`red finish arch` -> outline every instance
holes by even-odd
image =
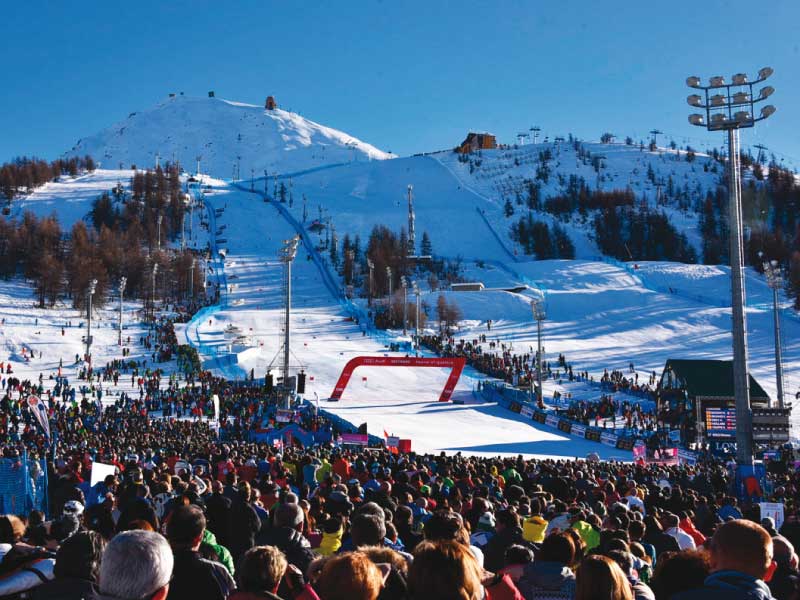
[[[331,400],[340,400],[345,389],[355,369],[360,366],[396,366],[419,367],[451,368],[451,372],[439,398],[440,403],[450,400],[452,394],[464,368],[467,359],[460,357],[438,357],[434,358],[418,357],[390,357],[360,356],[352,359],[346,364],[330,397]]]

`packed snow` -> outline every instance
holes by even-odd
[[[198,155],[202,172],[221,178],[235,177],[237,169],[239,178],[249,180],[254,172],[256,177],[263,177],[265,170],[271,175],[325,167],[329,165],[392,158],[388,154],[343,132],[318,124],[298,114],[281,109],[268,110],[260,106],[214,98],[199,98],[180,95],[166,99],[152,108],[129,115],[126,119],[99,133],[79,140],[66,155],[74,156],[92,155],[104,169],[135,166],[142,168],[154,167],[157,162],[178,162],[188,171],[195,171]]]

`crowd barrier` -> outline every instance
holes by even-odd
[[[38,510],[48,514],[47,497],[47,488],[48,482],[46,461],[29,459],[26,453],[20,460],[6,459],[0,459],[0,510],[4,514],[28,514],[33,510]]]

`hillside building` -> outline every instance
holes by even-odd
[[[657,407],[659,419],[672,430],[679,430],[682,442],[708,446],[713,453],[720,454],[731,451],[735,447],[736,425],[736,415],[733,370],[733,361],[713,360],[686,360],[668,359],[660,380]],[[769,396],[751,374],[749,378],[750,402],[753,419],[753,438],[755,442],[768,444],[789,441],[789,409],[771,408]]]
[[[470,132],[462,143],[458,147],[456,151],[463,154],[467,154],[481,150],[495,149],[497,144],[495,135],[488,133],[478,133]]]

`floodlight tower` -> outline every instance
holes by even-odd
[[[160,253],[161,250],[161,226],[163,218],[163,214],[159,214],[157,218],[157,248]]]
[[[89,286],[87,294],[87,323],[86,346],[86,359],[91,367],[91,348],[92,340],[91,329],[92,307],[92,299],[96,291],[96,287],[98,282],[97,279],[92,279]]]
[[[763,262],[763,267],[767,282],[773,293],[774,339],[775,337],[775,359],[777,390],[777,402],[779,408],[784,408],[784,391],[783,386],[784,382],[783,373],[779,305],[779,291],[783,285],[783,278],[780,266],[777,260]]]
[[[542,344],[542,322],[547,318],[543,301],[539,299],[534,299],[531,304],[532,314],[533,318],[537,323],[537,377],[539,385],[538,397],[537,397],[540,407],[543,403],[543,391],[542,368],[543,357]]]
[[[533,144],[535,144],[539,133],[541,130],[541,128],[537,126],[533,126],[528,130],[531,132],[533,140]]]
[[[300,239],[298,235],[285,241],[283,246],[278,252],[279,259],[284,265],[284,332],[283,355],[283,407],[288,409],[290,404],[289,373],[290,345],[290,324],[291,302],[291,281],[292,264],[296,256],[298,246]]]
[[[390,266],[386,266],[386,273],[388,285],[388,297],[389,303],[391,303],[392,293],[393,292],[392,285],[393,281],[392,280],[392,270]]]
[[[120,280],[119,285],[119,307],[118,330],[118,345],[122,347],[123,314],[123,299],[125,288],[126,288],[127,278],[123,276]]]
[[[774,93],[774,87],[764,85],[755,97],[753,93],[753,86],[763,82],[774,73],[772,68],[766,67],[759,70],[757,79],[751,82],[743,72],[733,75],[731,84],[727,84],[722,76],[711,77],[708,85],[703,85],[699,77],[691,76],[686,79],[687,86],[703,91],[703,96],[695,93],[687,97],[688,105],[705,110],[705,114],[696,113],[688,116],[690,124],[703,127],[710,131],[723,131],[727,132],[731,279],[732,277],[732,320],[734,389],[736,408],[736,421],[737,461],[740,479],[752,475],[754,470],[752,416],[750,404],[748,359],[746,331],[743,235],[741,193],[740,148],[739,129],[753,127],[755,123],[771,116],[776,110],[772,104],[763,106],[758,117],[754,116],[755,106]]]

